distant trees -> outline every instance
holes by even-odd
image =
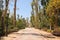
[[[27,25],[25,18],[21,18],[23,19],[19,18],[21,19],[17,20],[17,25],[18,29],[23,29],[28,26]]]

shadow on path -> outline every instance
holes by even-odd
[[[56,38],[52,35],[46,35],[35,33],[16,33],[14,34],[23,35],[31,35],[38,36],[42,36],[46,38]]]

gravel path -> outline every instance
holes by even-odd
[[[8,37],[4,37],[3,40],[60,40],[60,38],[58,37],[53,36],[51,33],[48,33],[44,31],[33,28],[26,28],[22,30],[17,31],[19,32],[15,32],[13,33],[8,35]]]

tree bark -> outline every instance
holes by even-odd
[[[3,25],[5,32],[5,36],[7,36],[6,29],[7,31],[7,28],[5,24],[5,18],[7,14],[8,7],[9,3],[9,0],[5,0],[5,10],[3,12],[2,17],[4,20],[3,21]]]
[[[17,0],[13,1],[15,2],[14,5],[14,22],[13,23],[15,28],[16,26],[16,6]]]

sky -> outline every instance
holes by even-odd
[[[30,20],[31,12],[32,8],[31,10],[31,4],[32,0],[17,0],[17,6],[16,15],[19,15],[23,17],[23,18],[27,18],[27,16]],[[13,2],[10,2],[9,8],[11,13],[11,15],[12,15],[14,11],[13,10],[13,6],[14,8]]]

